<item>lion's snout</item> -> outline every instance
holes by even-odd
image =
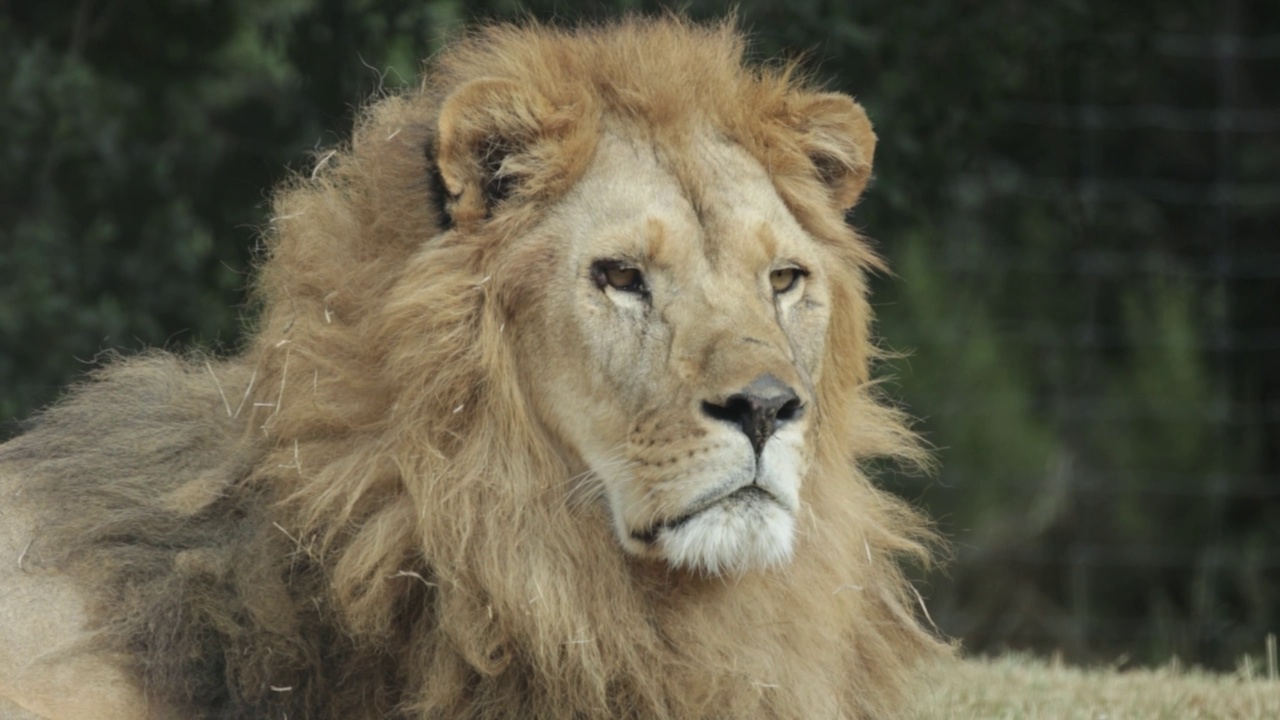
[[[702,413],[714,419],[732,424],[740,428],[750,441],[756,456],[761,454],[765,444],[781,424],[797,419],[803,415],[804,405],[794,390],[770,372],[755,379],[745,387],[725,398],[701,402]]]
[[[628,443],[627,472],[610,476],[608,495],[620,541],[631,553],[647,557],[660,557],[669,564],[713,574],[736,574],[783,565],[790,560],[794,543],[795,514],[801,506],[799,492],[807,468],[806,433],[806,398],[786,378],[786,371],[769,368],[745,376],[755,378],[746,383],[711,383],[736,389],[724,392],[703,389],[694,409],[683,403],[669,404],[636,425]]]

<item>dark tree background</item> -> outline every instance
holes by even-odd
[[[876,183],[854,217],[892,261],[898,277],[877,280],[877,305],[885,343],[908,356],[884,368],[938,450],[944,469],[929,479],[884,474],[884,483],[928,509],[954,544],[954,561],[922,581],[938,624],[976,650],[1028,647],[1081,659],[1190,660],[1227,667],[1280,629],[1280,106],[1280,4],[1264,0],[903,2],[745,1],[739,11],[761,58],[806,52],[812,70],[865,103],[880,134]],[[243,292],[272,186],[345,137],[362,101],[416,83],[421,61],[470,20],[531,16],[562,21],[660,9],[652,2],[388,0],[48,0],[41,3],[0,0],[0,138],[0,437],[18,431],[21,418],[52,400],[105,350],[201,346],[233,351],[250,315]],[[686,8],[695,17],[720,17],[723,4],[693,1]]]

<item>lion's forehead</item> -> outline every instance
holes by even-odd
[[[793,254],[811,242],[777,192],[765,168],[741,146],[711,132],[692,132],[676,140],[658,141],[627,130],[614,130],[601,135],[591,164],[572,194],[569,204],[585,215],[575,225],[589,230],[587,252],[610,250],[630,251],[659,266],[705,274],[717,266],[732,272],[743,266],[756,267],[770,262],[775,256]]]

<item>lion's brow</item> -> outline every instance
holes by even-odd
[[[657,218],[650,217],[646,222],[644,227],[645,251],[646,257],[653,265],[671,267],[677,262],[666,224]]]

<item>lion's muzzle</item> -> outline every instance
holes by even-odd
[[[804,450],[805,404],[791,387],[771,374],[763,374],[740,391],[701,403],[700,422],[708,431],[695,439],[669,441],[663,446],[635,445],[638,450],[656,449],[662,456],[688,458],[675,466],[651,462],[639,455],[627,488],[632,494],[615,496],[614,508],[625,547],[640,555],[660,557],[672,565],[712,573],[738,573],[781,565],[790,558],[793,541],[794,517],[799,508],[799,487],[806,463]]]

